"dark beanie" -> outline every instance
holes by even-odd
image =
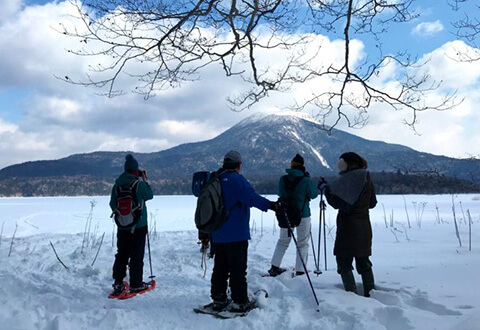
[[[294,158],[291,161],[291,168],[302,166],[305,164],[304,159],[301,155],[297,154],[296,154]]]
[[[124,168],[125,171],[131,170],[132,171],[139,171],[139,166],[137,160],[130,154],[128,154],[125,161]]]
[[[343,154],[338,158],[342,158],[348,165],[348,168],[351,169],[352,167],[367,168],[368,166],[367,161],[356,153],[354,152],[347,152]]]

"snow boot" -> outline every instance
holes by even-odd
[[[370,292],[373,288],[374,290],[374,279],[373,272],[370,268],[370,270],[362,274],[362,279],[364,291],[364,296],[366,297],[370,297]]]
[[[211,303],[204,306],[205,309],[211,309],[218,312],[225,310],[230,303],[230,300],[226,298],[225,299],[215,300]]]
[[[271,277],[275,277],[281,274],[286,271],[286,269],[282,268],[272,265],[270,269],[269,271],[268,269],[268,273]]]
[[[296,271],[295,274],[295,276],[300,276],[305,275],[305,272],[301,271]]]
[[[349,271],[345,271],[340,274],[342,279],[343,284],[345,289],[346,290],[344,291],[357,293],[357,290],[354,276],[352,271],[351,270]]]
[[[143,291],[148,290],[150,287],[151,286],[147,283],[143,282],[141,286],[137,287],[131,287],[130,289],[130,293],[139,293]]]
[[[257,307],[257,305],[254,299],[251,299],[246,302],[247,303],[239,304],[234,302],[230,305],[229,312],[236,313],[246,313],[253,309]]]
[[[113,289],[112,296],[118,296],[123,293],[126,289],[125,284],[124,286],[123,281],[121,282],[114,281],[116,282],[112,285]]]

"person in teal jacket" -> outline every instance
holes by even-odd
[[[287,175],[281,177],[278,184],[277,193],[280,198],[286,198],[289,194],[296,201],[298,208],[301,212],[301,219],[300,223],[296,228],[298,249],[306,265],[308,257],[309,241],[311,229],[311,221],[310,200],[315,199],[318,195],[315,185],[306,171],[304,164],[304,160],[301,155],[298,154],[292,159],[290,168],[286,170]],[[291,239],[291,235],[289,235],[288,228],[280,228],[280,236],[277,242],[276,247],[271,262],[271,267],[268,273],[272,276],[276,276],[284,272],[286,269],[280,268],[281,262],[290,243]],[[306,271],[303,267],[299,253],[297,251],[296,263],[295,267],[296,271],[296,275],[303,275]],[[286,180],[294,186],[293,191],[287,193]]]
[[[143,280],[143,264],[146,237],[148,229],[147,222],[147,208],[145,202],[153,198],[153,193],[147,181],[146,171],[140,171],[137,160],[130,154],[127,154],[124,166],[124,172],[115,180],[115,184],[112,189],[110,201],[110,206],[113,212],[117,207],[117,186],[129,186],[133,181],[138,180],[138,188],[136,194],[139,204],[143,206],[140,220],[133,226],[125,228],[118,228],[117,233],[117,252],[113,267],[114,290],[113,294],[119,294],[126,290],[122,280],[126,277],[126,269],[129,265],[130,285],[130,292],[139,292],[148,289],[148,285]]]

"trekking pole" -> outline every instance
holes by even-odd
[[[321,204],[322,202],[321,209],[323,221],[323,226],[324,244],[324,256],[325,268],[325,272],[327,269],[327,257],[326,238],[326,222],[325,215],[326,205],[324,201],[323,200],[323,192],[322,195],[322,199]]]
[[[147,243],[149,255],[149,259],[150,271],[151,275],[148,277],[153,280],[156,277],[153,274],[152,264],[151,257],[151,253],[150,244],[149,235],[148,226],[147,229]]]
[[[320,206],[319,217],[319,227],[318,246],[318,253],[316,262],[317,268],[314,272],[317,276],[323,273],[321,271],[319,268],[320,268],[321,243],[322,225],[322,214],[323,216],[322,211],[325,204],[324,203],[323,196],[323,191],[321,191],[321,197],[319,205]]]
[[[297,252],[299,256],[304,270],[306,275],[313,294],[317,307],[317,312],[320,312],[319,307],[319,302],[307,269],[306,265],[302,256],[299,249],[296,238],[293,232],[293,230],[291,226],[290,221],[286,212],[286,209],[282,207],[282,211],[284,215],[287,220],[288,229],[289,233],[293,239],[296,247]]]
[[[319,269],[319,264],[318,266],[317,259],[314,244],[313,236],[311,230],[310,232],[310,236],[312,248],[314,262],[315,262],[315,269],[314,273],[318,275],[322,273]],[[319,272],[318,274],[316,273]],[[319,252],[320,254],[320,251]]]

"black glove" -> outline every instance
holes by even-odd
[[[324,178],[322,177],[321,177],[319,182],[317,186],[317,189],[321,191],[322,192],[324,192],[326,189],[328,185]]]
[[[277,212],[277,211],[279,207],[279,202],[269,201],[269,209],[275,212]]]
[[[310,173],[307,171],[305,171],[304,174],[306,177],[310,177]]]

